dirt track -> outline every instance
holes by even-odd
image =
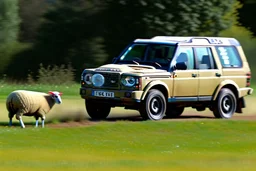
[[[55,120],[50,118],[49,117],[51,116],[59,118],[67,117],[67,120],[74,120],[74,116],[80,120],[79,122],[65,122],[56,124],[52,124],[48,123],[47,125],[50,127],[69,127],[90,126],[95,124],[99,124],[101,122],[95,122],[90,120],[85,109],[84,105],[84,101],[80,99],[77,99],[74,104],[74,100],[66,102],[73,105],[62,105],[56,106],[50,115],[48,116],[49,120]],[[107,122],[115,123],[115,121],[124,121],[141,122],[142,120],[138,111],[130,110],[126,110],[122,108],[112,108],[110,114],[106,121]],[[180,118],[172,119],[163,119],[163,121],[171,122],[174,121],[185,121],[206,120],[214,120],[216,119],[211,111],[207,109],[206,111],[199,112],[194,109],[190,108],[186,108],[184,112]],[[246,108],[243,109],[243,114],[239,114],[235,113],[231,120],[251,120],[256,121],[256,108],[254,107],[255,103],[255,97],[247,97],[246,102]]]
[[[97,121],[92,121],[88,118],[89,119],[83,119],[85,120],[75,122],[75,121],[66,122],[58,123],[52,124],[54,123],[49,123],[48,122],[47,127],[57,128],[74,127],[81,127],[92,126],[101,122]],[[164,118],[162,121],[172,122],[173,121],[187,121],[206,120],[215,120],[216,118],[212,115],[201,115],[197,113],[195,114],[185,114],[181,116],[178,118],[172,119],[168,119]],[[108,122],[113,123],[116,121],[123,121],[140,122],[142,121],[141,117],[138,115],[136,116],[119,116],[111,117],[107,118],[104,122]],[[256,115],[248,115],[244,114],[238,115],[240,114],[235,114],[230,120],[245,120],[256,121]]]

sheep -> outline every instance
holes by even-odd
[[[18,90],[11,92],[8,96],[6,102],[6,107],[9,113],[8,112],[9,120],[9,126],[12,126],[12,119],[16,113],[16,119],[19,120],[20,124],[22,128],[26,128],[22,120],[22,116],[34,116],[36,120],[36,124],[35,127],[38,127],[38,120],[40,116],[42,122],[42,126],[44,129],[44,124],[45,116],[52,108],[55,104],[55,103],[60,104],[62,103],[61,97],[62,93],[55,91],[49,91],[49,94],[39,92],[24,90]]]

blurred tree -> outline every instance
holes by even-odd
[[[45,65],[54,64],[58,65],[71,63],[76,70],[78,80],[84,67],[95,67],[104,63],[111,62],[112,58],[119,54],[126,45],[136,38],[150,38],[157,35],[179,35],[184,36],[195,35],[201,35],[218,36],[219,32],[228,28],[237,22],[237,8],[239,8],[239,4],[237,0],[215,0],[211,1],[199,0],[75,0],[48,0],[52,5],[45,14],[43,18],[43,22],[38,31],[38,35],[33,49],[17,56],[16,60],[9,69],[15,76],[25,74],[16,70],[14,74],[15,66],[19,65],[20,70],[26,71],[30,70],[35,72],[41,62]],[[25,64],[20,65],[21,62]]]
[[[9,43],[11,43],[17,41],[17,36],[18,36],[20,20],[18,12],[18,0],[1,0],[0,3],[0,44]]]
[[[104,62],[107,56],[104,47],[104,40],[100,37],[101,25],[100,23],[102,19],[98,17],[99,4],[95,1],[81,0],[74,1],[66,0],[61,0],[56,4],[55,8],[47,12],[44,16],[44,22],[39,31],[40,35],[39,34],[35,48],[38,52],[38,54],[42,54],[43,58],[40,62],[45,63],[63,64],[71,63],[80,73],[84,66],[89,67],[96,66]],[[101,55],[101,60],[97,59]]]
[[[20,19],[18,13],[18,0],[1,0],[0,3],[0,80],[4,70],[8,65],[11,60],[12,56],[17,52],[21,50],[21,46],[17,43],[17,39],[19,30]]]
[[[103,13],[105,30],[106,30],[105,35],[106,43],[110,57],[114,56],[130,41],[139,37],[150,37],[158,35],[178,35],[182,36],[197,35],[201,35],[218,36],[219,32],[232,26],[237,21],[237,10],[240,6],[237,0],[225,0],[227,1],[219,0],[210,1],[200,0],[146,0],[105,0],[108,6]]]
[[[20,25],[20,31],[19,40],[22,42],[34,42],[36,38],[37,30],[40,25],[42,21],[42,16],[47,10],[51,4],[46,0],[19,0],[19,5],[20,9],[19,11],[20,17],[22,21]]]
[[[256,16],[256,0],[240,0],[243,4],[243,6],[240,10],[239,8],[239,22],[244,26],[253,32],[253,35],[256,36],[256,23],[254,17],[251,16]]]
[[[8,72],[10,76],[24,78],[29,70],[35,74],[37,73],[40,62],[46,66],[55,64],[53,65],[71,64],[76,71],[77,79],[80,79],[81,71],[86,67],[92,67],[97,66],[105,62],[108,56],[104,48],[104,40],[99,33],[101,30],[101,24],[94,21],[102,21],[97,14],[100,6],[97,1],[81,0],[72,1],[70,0],[60,0],[56,1],[47,1],[50,2],[55,2],[50,5],[47,11],[43,16],[42,24],[38,30],[38,34],[34,46],[30,49],[16,56],[16,58],[8,68]],[[17,65],[19,65],[19,69],[15,69]],[[20,70],[24,71],[23,73],[19,71]]]

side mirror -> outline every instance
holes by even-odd
[[[176,63],[175,68],[177,70],[186,70],[187,68],[187,66],[185,62],[178,62],[180,63]]]

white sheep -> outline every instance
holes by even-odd
[[[40,116],[42,123],[42,127],[44,127],[45,114],[47,114],[52,108],[55,104],[55,103],[60,104],[62,103],[61,97],[62,93],[55,91],[49,91],[49,94],[39,92],[24,90],[18,90],[11,92],[7,98],[6,105],[7,109],[9,113],[9,125],[12,126],[12,119],[15,114],[16,114],[16,119],[19,120],[20,124],[22,128],[26,128],[22,120],[22,116],[34,116],[36,120],[36,125],[34,126],[38,127],[38,120]]]

